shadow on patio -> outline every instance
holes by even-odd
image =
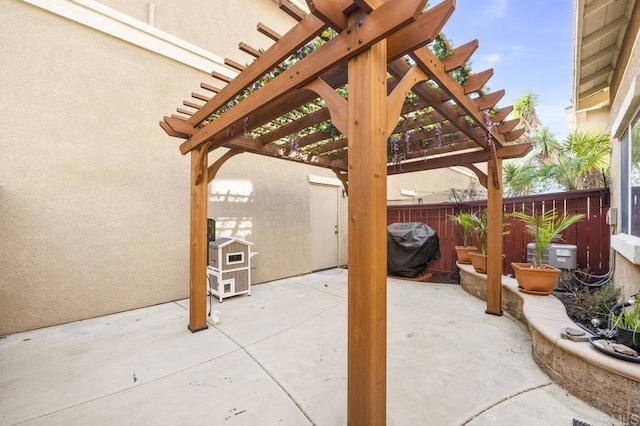
[[[220,323],[194,335],[187,331],[188,301],[181,301],[8,336],[0,342],[0,424],[192,424],[203,421],[210,424],[346,425],[346,270],[336,269],[255,286],[251,296],[238,296],[213,305],[220,313]],[[459,285],[408,282],[388,279],[388,424],[477,425],[484,424],[569,425],[574,418],[596,425],[605,423],[606,416],[563,391],[542,373],[531,358],[531,339],[524,325],[509,316],[498,317],[484,314],[485,303],[465,293]]]

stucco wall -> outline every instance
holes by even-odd
[[[226,161],[209,188],[208,216],[216,220],[217,236],[238,236],[253,243],[252,251],[259,252],[252,260],[252,282],[257,283],[312,272],[311,243],[311,185],[308,181],[308,175],[322,176],[335,179],[335,174],[329,170],[250,154],[240,154]],[[339,225],[339,264],[347,264],[347,229],[346,216],[348,199],[340,197],[338,205]],[[215,154],[210,161],[221,155]]]
[[[155,4],[155,27],[196,45],[224,58],[228,57],[243,64],[249,61],[253,58],[238,50],[238,42],[244,42],[256,48],[266,49],[274,42],[256,31],[256,25],[261,22],[282,34],[296,22],[280,10],[274,0],[227,0],[223,1],[193,0],[186,2],[171,0],[99,0],[104,4],[143,22],[149,23],[149,3]]]
[[[187,297],[189,276],[189,158],[178,153],[179,140],[167,136],[157,124],[161,117],[172,112],[201,82],[210,80],[206,74],[20,1],[0,0],[3,64],[0,75],[3,86],[0,167],[0,335],[121,311]],[[211,46],[231,45],[226,41],[228,27],[246,25],[252,34],[258,19],[276,28],[270,17],[279,15],[281,32],[292,22],[269,0],[259,2],[234,2],[225,10],[246,9],[243,18],[221,19],[224,37],[217,37],[215,26],[202,31]],[[294,232],[306,234],[303,221],[288,218],[275,219],[275,210],[263,209],[272,215],[260,229],[289,223]],[[273,202],[266,193],[288,177],[272,177],[270,183],[255,190],[256,200]],[[285,257],[265,279],[270,279],[295,264],[294,272],[305,269]],[[239,162],[238,176],[245,176],[261,161]],[[309,190],[305,178],[292,184],[297,195]],[[186,13],[176,14],[181,5],[174,1],[169,15],[187,19]],[[192,20],[204,25],[202,13],[189,12]],[[219,17],[221,13],[200,2],[203,9]],[[263,221],[263,216],[250,212],[246,214]],[[159,4],[158,23],[165,9]],[[278,252],[278,244],[264,252]],[[193,31],[193,22],[182,23]],[[181,27],[176,22],[166,30]],[[304,201],[295,210],[305,210]],[[236,51],[238,39],[230,49]],[[253,209],[264,208],[260,202]]]
[[[640,47],[639,43],[640,33],[638,33],[626,69],[615,97],[612,101],[610,119],[613,127],[612,142],[611,165],[611,206],[620,209],[620,139],[628,128],[630,122],[638,112],[640,105],[640,101],[637,96],[637,86],[632,89],[632,85],[637,85],[637,81],[640,76]],[[615,253],[615,271],[613,279],[616,285],[623,289],[623,296],[627,297],[640,291],[640,265],[636,265],[620,254]],[[635,93],[635,98],[629,97],[630,93]]]
[[[477,189],[481,188],[476,178],[445,167],[444,169],[425,171],[407,174],[401,174],[393,175],[388,177],[387,191],[387,200],[393,200],[397,203],[403,203],[412,201],[412,197],[405,197],[400,194],[401,189],[417,191],[417,197],[423,198],[427,202],[447,202],[446,195],[450,195],[452,189]],[[418,202],[416,198],[413,202]]]
[[[0,106],[2,143],[0,156],[0,334],[65,322],[185,297],[188,289],[188,158],[182,157],[157,124],[158,118],[172,109],[185,89],[183,82],[170,76],[194,79],[201,78],[201,73],[20,2],[4,0],[0,4],[3,26],[2,53],[5,60],[0,71],[4,99]]]
[[[615,268],[614,281],[615,285],[623,290],[622,298],[626,299],[640,291],[640,265],[636,265],[632,263],[626,258],[618,253],[615,254]]]
[[[590,131],[598,133],[609,132],[610,128],[609,123],[609,109],[604,107],[592,110],[583,110],[575,113],[573,118],[574,120],[571,127],[571,131],[575,131],[577,129],[580,131]]]

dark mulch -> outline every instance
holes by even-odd
[[[443,272],[439,272],[427,271],[432,274],[431,282],[435,283],[454,284],[460,284],[460,278],[459,274],[449,273]]]

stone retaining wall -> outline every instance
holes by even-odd
[[[567,315],[563,304],[553,296],[537,296],[525,294],[518,291],[515,279],[503,275],[502,286],[502,309],[528,326],[532,339],[532,352],[534,360],[551,379],[572,394],[608,414],[627,425],[640,425],[640,364],[631,363],[613,358],[599,352],[588,342],[574,342],[560,338],[560,330],[565,327],[579,328]],[[459,265],[461,285],[466,292],[486,301],[486,275],[476,273],[470,265]]]

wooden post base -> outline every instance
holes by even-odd
[[[208,329],[208,325],[202,326],[203,327],[194,328],[192,329],[190,325],[186,328],[192,333],[195,333],[200,331]]]

